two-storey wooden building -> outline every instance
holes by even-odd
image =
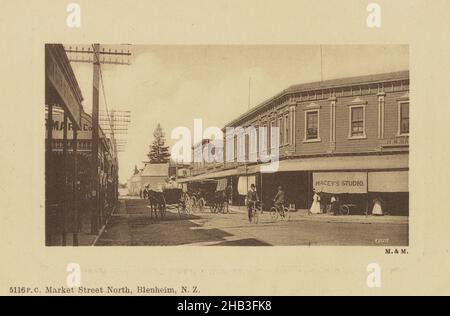
[[[228,123],[225,127],[254,127],[257,133],[224,136],[224,163],[202,165],[202,172],[193,170],[197,178],[227,178],[238,196],[245,193],[250,182],[256,184],[266,206],[270,205],[278,185],[284,186],[288,201],[295,204],[297,209],[310,207],[313,190],[338,195],[343,203],[355,204],[355,212],[363,212],[371,207],[373,199],[378,198],[384,202],[385,209],[394,214],[408,214],[408,196],[409,71],[397,72],[329,80],[292,86]],[[274,137],[278,137],[279,155],[278,168],[273,172],[264,172],[260,155],[261,151],[273,151]],[[258,160],[248,161],[248,157],[256,156]],[[227,159],[227,153],[230,149],[234,151]],[[277,136],[272,132],[277,128]],[[236,198],[239,204],[243,199]]]

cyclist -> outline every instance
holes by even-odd
[[[285,193],[283,190],[282,186],[278,186],[278,191],[273,201],[275,206],[282,216],[284,216],[284,209],[285,197]]]
[[[251,184],[250,189],[248,192],[247,197],[248,217],[250,223],[252,219],[252,212],[254,207],[256,207],[256,203],[259,202],[259,198],[257,193],[255,184]]]

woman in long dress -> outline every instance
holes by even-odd
[[[381,200],[379,198],[375,198],[373,201],[374,205],[373,204],[372,215],[380,216],[383,215],[383,211],[382,204]]]
[[[320,201],[320,197],[316,191],[314,189],[313,201],[311,207],[309,211],[310,214],[317,214],[321,213]]]

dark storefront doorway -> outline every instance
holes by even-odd
[[[296,209],[307,209],[310,203],[311,187],[310,172],[302,172],[289,172],[267,173],[260,174],[260,178],[257,182],[258,186],[257,189],[261,193],[261,197],[265,210],[271,209],[272,201],[276,194],[278,186],[282,186],[286,196],[286,204],[294,204]]]

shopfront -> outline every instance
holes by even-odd
[[[82,105],[83,97],[63,46],[59,44],[45,44],[45,110],[47,115],[45,157],[45,241],[47,246],[58,245],[67,245],[67,234],[72,232],[72,245],[78,245],[79,217],[79,209],[83,206],[78,204],[80,192],[79,187],[80,182],[78,169],[81,164],[77,158],[78,145],[77,141],[78,133],[82,130],[81,117],[83,110]],[[59,124],[53,123],[53,114],[58,115]],[[54,134],[60,133],[61,139],[53,139]],[[54,149],[62,151],[60,155],[54,155]],[[69,149],[73,151],[72,160],[69,154]]]
[[[313,189],[321,193],[323,204],[329,204],[333,195],[339,198],[341,203],[352,204],[352,214],[364,214],[367,210],[372,211],[374,199],[381,199],[387,212],[394,215],[408,215],[409,202],[408,183],[408,154],[396,154],[394,155],[347,156],[321,157],[292,159],[280,161],[276,172],[268,173],[260,173],[261,168],[257,170],[257,188],[261,195],[262,200],[265,206],[270,205],[277,191],[277,187],[281,185],[286,193],[286,204],[295,204],[295,209],[309,209],[312,203]]]
[[[364,214],[369,207],[368,200],[368,172],[313,172],[313,189],[321,196],[321,204],[324,206],[331,203],[331,197],[333,196],[339,199],[340,203],[351,205],[351,214]]]
[[[287,205],[294,204],[296,209],[305,209],[309,208],[310,201],[310,197],[312,193],[311,182],[311,173],[303,171],[283,171],[285,172],[269,173],[262,173],[258,174],[260,179],[258,188],[258,192],[260,192],[262,202],[265,210],[269,210],[272,205],[272,201],[277,193],[278,187],[281,186],[285,193],[285,204]]]
[[[368,172],[368,179],[369,202],[371,207],[376,199],[380,200],[384,212],[393,215],[409,215],[409,174],[407,170],[401,170],[397,171],[388,171]]]
[[[392,171],[379,171],[335,172],[313,172],[313,188],[321,195],[323,204],[328,204],[330,199],[333,195],[339,198],[339,202],[353,205],[352,210],[352,214],[363,214],[367,209],[370,213],[376,200],[381,201],[384,214],[399,215],[409,215],[408,170]]]

